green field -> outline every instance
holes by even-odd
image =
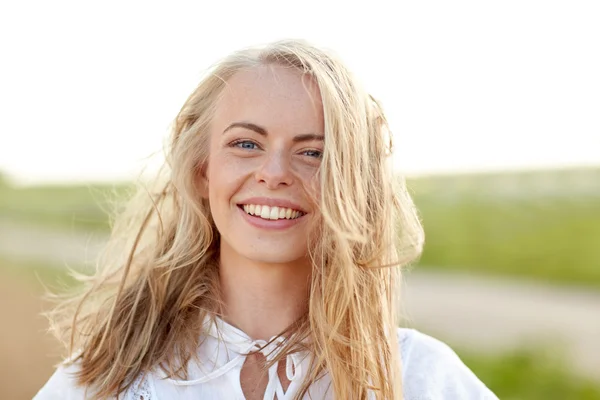
[[[422,199],[418,202],[426,232],[426,244],[421,261],[422,265],[440,269],[456,269],[483,274],[501,274],[545,279],[549,281],[600,286],[600,200],[587,198],[565,199],[559,198],[523,199],[488,201],[466,198],[456,202],[441,203],[431,199]]]
[[[600,399],[600,384],[571,374],[563,367],[564,363],[559,355],[551,355],[551,349],[537,348],[539,349],[517,349],[501,355],[477,355],[465,353],[457,349],[458,353],[469,368],[502,400],[595,400]]]
[[[0,273],[3,278],[7,280],[13,280],[22,282],[36,289],[48,289],[52,291],[60,291],[64,288],[69,289],[79,284],[76,279],[72,277],[69,270],[62,265],[55,265],[46,263],[18,260],[8,258],[0,255]],[[75,269],[80,272],[85,271],[79,267]]]
[[[112,210],[113,204],[116,199],[122,198],[129,188],[125,185],[58,185],[23,187],[17,187],[4,183],[0,185],[0,217],[64,229],[97,230],[108,230],[107,216]]]
[[[426,243],[420,264],[429,268],[460,270],[481,274],[519,276],[559,283],[569,283],[600,287],[600,169],[591,169],[511,174],[497,174],[436,177],[411,181],[410,185],[417,205],[421,214],[426,234]]]
[[[600,288],[600,169],[446,176],[412,179],[408,183],[422,217],[426,234],[426,244],[420,264],[423,268],[466,271],[481,274],[516,276],[563,284],[578,284]],[[111,209],[111,199],[122,197],[127,190],[126,185],[56,186],[18,188],[5,184],[0,186],[0,217],[53,226],[62,229],[108,229],[106,212]]]

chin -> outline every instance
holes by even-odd
[[[247,258],[257,262],[268,264],[288,264],[300,262],[308,260],[308,257],[306,256],[295,254],[285,254],[285,252],[261,252],[258,254],[248,254]]]
[[[306,242],[301,241],[293,235],[285,240],[267,240],[256,238],[253,240],[246,240],[251,233],[243,239],[245,235],[237,235],[229,240],[222,240],[221,245],[221,250],[230,254],[233,259],[237,259],[242,263],[244,259],[255,263],[272,264],[288,264],[305,263],[309,262],[308,249]],[[231,245],[235,243],[238,245]]]
[[[259,263],[280,264],[285,264],[302,262],[310,258],[307,256],[308,250],[305,246],[291,246],[290,243],[281,244],[273,243],[266,243],[262,242],[255,245],[248,245],[238,248],[237,252],[245,258]]]

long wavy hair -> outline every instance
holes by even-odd
[[[119,395],[131,385],[135,378],[159,367],[173,377],[186,377],[186,364],[196,357],[207,317],[218,315],[221,303],[219,288],[219,233],[212,219],[209,204],[201,195],[197,177],[208,158],[210,125],[217,101],[229,78],[242,68],[271,64],[295,68],[315,81],[322,97],[325,135],[324,153],[319,174],[321,195],[318,200],[322,222],[317,245],[310,250],[313,267],[306,315],[284,333],[286,340],[276,362],[302,343],[315,355],[298,397],[306,395],[309,386],[326,372],[330,374],[336,398],[366,399],[369,392],[379,399],[402,399],[402,388],[396,330],[399,317],[400,268],[414,261],[421,253],[424,237],[420,221],[402,178],[393,174],[390,161],[392,143],[385,116],[379,103],[365,91],[341,61],[332,53],[298,40],[287,40],[235,52],[214,65],[186,101],[174,122],[170,142],[166,150],[166,163],[151,184],[141,185],[115,220],[109,242],[93,275],[79,277],[84,283],[79,292],[62,298],[49,315],[54,334],[66,345],[70,363],[78,363],[77,383],[93,389],[97,398]]]

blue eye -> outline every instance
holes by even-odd
[[[235,147],[236,147],[249,150],[253,150],[258,149],[258,145],[252,141],[244,140],[240,141],[238,141],[231,144]]]
[[[317,158],[321,158],[323,154],[321,151],[315,150],[307,150],[302,153],[310,157]]]

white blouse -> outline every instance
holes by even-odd
[[[192,362],[188,368],[188,380],[169,379],[158,369],[142,380],[138,378],[121,399],[129,400],[202,399],[221,399],[244,400],[240,379],[240,373],[247,354],[253,351],[261,351],[268,361],[277,355],[278,340],[264,347],[267,341],[250,339],[245,333],[222,320],[217,318],[215,324],[210,324],[207,336],[199,348],[199,359],[203,361],[202,366]],[[452,349],[445,344],[413,329],[398,328],[398,336],[402,365],[404,400],[445,400],[498,399],[495,395],[469,370]],[[277,363],[268,370],[268,383],[264,396],[264,400],[292,400],[300,388],[310,363],[309,353],[301,352],[288,355],[285,361],[286,374],[290,384],[285,392],[279,378]],[[59,367],[41,390],[35,395],[34,400],[79,400],[86,399],[85,389],[75,386],[72,374],[77,368],[77,364],[67,367]],[[330,376],[326,374],[322,378],[313,383],[304,399],[334,400]]]

